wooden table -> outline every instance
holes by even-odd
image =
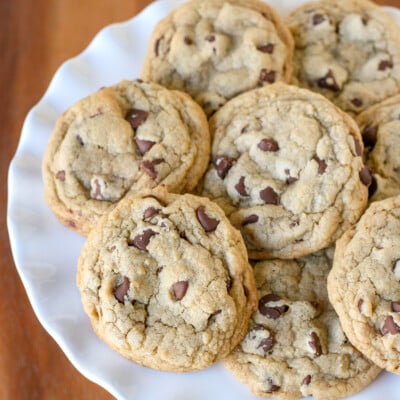
[[[40,325],[33,312],[15,268],[11,254],[6,226],[7,176],[8,165],[16,149],[24,117],[32,106],[40,99],[55,71],[62,62],[82,51],[101,28],[111,23],[130,19],[152,0],[35,0],[0,0],[0,183],[0,284],[3,294],[0,301],[0,399],[27,400],[73,400],[77,399],[92,400],[113,399],[106,391],[81,376],[70,363],[53,340]],[[400,7],[400,0],[382,0],[377,3]]]

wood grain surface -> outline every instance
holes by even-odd
[[[2,292],[0,303],[0,400],[27,400],[107,400],[113,398],[105,390],[87,380],[76,371],[56,344],[40,325],[33,312],[15,268],[11,254],[6,226],[7,172],[9,163],[15,152],[24,118],[28,111],[42,96],[56,70],[62,62],[82,51],[101,28],[112,23],[126,20],[132,17],[152,0],[0,0],[0,212],[0,285]],[[400,7],[400,0],[383,1],[377,3]]]

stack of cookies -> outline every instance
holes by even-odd
[[[380,8],[366,0],[325,0],[301,6],[284,21],[268,4],[257,0],[191,0],[173,11],[155,27],[149,43],[141,78],[104,88],[75,104],[59,118],[46,150],[43,165],[46,201],[62,223],[87,237],[79,260],[77,280],[85,310],[97,335],[120,354],[141,365],[161,370],[182,372],[203,369],[221,360],[229,371],[258,396],[293,399],[311,395],[318,399],[339,399],[356,393],[373,381],[382,368],[400,374],[400,196],[400,162],[396,157],[400,144],[400,29]]]

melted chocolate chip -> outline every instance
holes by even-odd
[[[103,199],[103,195],[101,190],[101,186],[99,181],[98,179],[94,179],[93,182],[95,186],[95,191],[90,193],[91,198],[98,200],[102,200]]]
[[[165,161],[163,160],[165,159],[156,159],[154,160],[142,160],[141,164],[140,165],[140,169],[148,175],[153,179],[156,179],[157,177],[157,171],[155,170],[155,166]]]
[[[383,60],[379,63],[378,68],[379,71],[384,71],[389,68],[389,69],[393,68],[393,63],[389,60]]]
[[[317,85],[321,88],[330,90],[336,92],[339,90],[339,86],[338,86],[334,76],[332,70],[329,70],[327,74],[323,77],[317,80]]]
[[[187,291],[188,287],[188,281],[179,281],[175,283],[174,283],[171,288],[171,291],[175,300],[178,301],[182,299],[185,295]]]
[[[237,192],[242,196],[248,196],[248,194],[245,187],[244,180],[245,182],[245,177],[243,176],[241,176],[237,184],[234,186]]]
[[[261,83],[267,82],[268,83],[274,83],[276,79],[276,71],[270,71],[264,68],[260,71],[259,79]]]
[[[272,336],[270,336],[267,338],[262,339],[257,348],[259,348],[261,347],[266,354],[269,350],[271,350],[274,344],[274,340]]]
[[[279,146],[277,142],[273,139],[263,139],[259,142],[257,147],[263,151],[268,152],[275,152],[279,150]]]
[[[267,393],[273,393],[277,391],[279,391],[280,387],[280,386],[274,384],[272,380],[273,379],[268,378],[268,380],[267,380],[270,385],[269,389],[267,389],[269,390],[265,392]]]
[[[304,379],[303,378],[302,385],[309,385],[311,381],[311,375],[307,375]]]
[[[152,237],[158,233],[155,232],[151,229],[147,229],[141,234],[134,237],[132,241],[128,241],[128,246],[133,246],[141,250],[146,250],[151,238]]]
[[[357,139],[359,138],[353,137],[355,146],[355,152],[357,156],[361,156],[362,154],[362,147],[360,141]]]
[[[157,39],[154,46],[154,51],[156,56],[160,55],[159,54],[159,48],[160,42],[162,38],[163,37],[161,37]]]
[[[190,37],[186,36],[184,38],[184,43],[187,45],[192,45],[193,43],[193,41]]]
[[[82,147],[84,144],[83,140],[81,136],[77,134],[76,137],[77,140]]]
[[[357,98],[353,98],[351,101],[351,102],[355,107],[359,107],[358,108],[363,106],[363,101],[361,99]]]
[[[65,181],[65,171],[63,170],[61,170],[57,172],[56,175],[56,179],[57,179],[61,181]]]
[[[264,202],[266,204],[278,205],[278,195],[274,190],[273,188],[269,187],[267,187],[259,192],[260,197]]]
[[[271,307],[267,306],[268,302],[279,301],[281,298],[277,295],[273,294],[269,294],[264,296],[259,300],[259,302],[258,309],[261,314],[271,319],[276,319],[278,318],[290,308],[287,305]]]
[[[142,140],[136,137],[135,140],[136,144],[141,155],[143,155],[148,152],[155,143],[155,142],[147,140]]]
[[[325,160],[322,160],[318,157],[316,156],[312,159],[315,160],[318,164],[318,174],[320,174],[320,175],[324,173],[327,167]]]
[[[365,166],[360,170],[359,175],[361,181],[365,186],[369,186],[372,182],[372,176],[370,171],[368,167],[366,166]]]
[[[231,158],[223,156],[217,156],[215,159],[214,163],[217,173],[218,176],[223,180],[226,176],[231,167],[232,167],[235,160],[234,158]]]
[[[129,289],[130,282],[128,278],[126,277],[124,277],[124,279],[122,283],[115,288],[113,292],[114,296],[120,303],[124,303],[124,299]]]
[[[136,129],[147,120],[149,114],[147,111],[138,109],[130,109],[127,113],[125,117],[125,118],[131,125],[133,129]]]
[[[359,299],[358,303],[357,304],[358,308],[360,312],[361,314],[362,312],[362,307],[364,303],[364,300],[363,299]]]
[[[310,335],[310,339],[312,339],[308,342],[310,346],[314,351],[315,352],[315,356],[319,357],[322,353],[322,350],[320,340],[318,336],[315,332],[312,332]]]
[[[254,223],[258,222],[259,218],[257,215],[253,214],[246,217],[242,220],[242,226],[243,226]]]
[[[275,45],[271,43],[266,44],[257,46],[257,50],[264,53],[272,54],[274,50]]]
[[[281,299],[282,298],[278,295],[273,293],[266,294],[268,295],[263,296],[264,302],[271,302],[280,301]]]
[[[382,334],[385,335],[389,334],[394,335],[400,333],[400,328],[394,321],[393,317],[390,315],[388,316],[387,316],[383,326],[381,330]]]
[[[394,312],[400,312],[400,301],[392,301],[391,304],[391,310]]]
[[[144,212],[143,220],[149,220],[153,215],[157,214],[160,210],[157,209],[153,207],[148,207]]]
[[[377,128],[373,126],[368,125],[363,129],[362,134],[362,136],[365,146],[370,147],[374,147],[376,143],[377,139]]]
[[[324,15],[320,14],[316,13],[318,14],[314,14],[312,18],[312,22],[314,26],[318,25],[325,21],[325,19],[326,19]]]
[[[205,39],[206,41],[210,42],[214,42],[215,40],[215,35],[209,34],[211,35],[206,36]]]
[[[162,266],[161,266],[157,268],[156,273],[158,276],[160,274],[164,267]]]
[[[215,231],[220,221],[214,218],[208,216],[205,211],[205,206],[201,206],[196,209],[197,220],[198,219],[205,232],[211,232]]]
[[[299,219],[295,219],[297,220],[292,221],[289,225],[290,228],[294,228],[294,227],[299,225],[300,223]]]
[[[294,182],[298,181],[298,178],[294,177],[288,177],[286,180],[286,184],[290,185],[291,184],[296,183]]]

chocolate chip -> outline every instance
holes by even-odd
[[[61,181],[65,181],[65,171],[63,170],[61,170],[57,172],[56,175],[56,179],[57,179]]]
[[[294,228],[294,227],[299,225],[300,223],[299,219],[295,219],[297,220],[292,221],[289,225],[290,228]]]
[[[302,385],[309,385],[311,381],[311,375],[307,375],[304,379],[303,378]]]
[[[185,231],[180,231],[179,234],[180,238],[181,238],[189,242],[189,241],[188,239]]]
[[[125,119],[130,123],[133,129],[136,129],[147,120],[149,114],[147,111],[139,109],[133,109],[135,108],[128,110],[127,114],[125,115]]]
[[[148,175],[153,179],[156,179],[157,177],[157,171],[155,170],[155,166],[165,161],[162,159],[156,159],[154,160],[142,160],[141,164],[140,165],[140,169]]]
[[[368,125],[363,129],[362,134],[362,136],[365,146],[370,147],[374,147],[377,141],[377,128],[373,126]]]
[[[241,176],[237,184],[234,186],[237,192],[242,196],[248,196],[248,194],[245,187],[244,180],[245,182],[245,177],[243,176]]]
[[[128,278],[126,277],[124,277],[124,279],[122,283],[115,288],[113,292],[114,296],[120,303],[124,303],[124,298],[126,295],[129,289],[130,282]]]
[[[232,167],[235,160],[236,159],[228,157],[222,156],[217,156],[214,161],[215,169],[216,167],[217,175],[222,179],[224,179],[231,167]]]
[[[336,92],[339,90],[339,86],[338,86],[336,81],[332,70],[329,70],[327,74],[323,77],[317,80],[317,85],[321,88],[330,90]]]
[[[81,136],[77,134],[76,137],[77,140],[82,147],[84,144],[83,140]]]
[[[159,48],[160,42],[162,38],[163,37],[161,37],[157,39],[154,46],[154,51],[156,56],[160,55],[159,54]]]
[[[242,226],[243,226],[254,223],[258,222],[259,218],[257,215],[253,214],[246,217],[242,220]]]
[[[184,38],[184,43],[187,45],[192,45],[193,43],[193,41],[190,37],[186,36]]]
[[[264,68],[260,71],[259,79],[261,83],[266,82],[271,83],[271,84],[275,82],[276,78],[276,71],[271,71]]]
[[[318,157],[316,156],[312,158],[318,163],[318,174],[320,174],[320,175],[324,173],[327,167],[325,160],[322,160]]]
[[[155,142],[147,140],[142,140],[136,137],[135,140],[136,144],[141,155],[143,155],[148,152],[155,143]]]
[[[394,312],[400,312],[400,301],[392,301],[391,304],[391,310]]]
[[[368,167],[366,166],[365,166],[360,170],[359,175],[361,181],[365,186],[369,186],[371,184],[372,180],[372,176]]]
[[[173,284],[171,289],[174,299],[177,301],[181,300],[185,295],[188,288],[188,281],[179,281]]]
[[[164,267],[162,266],[161,266],[157,268],[156,273],[158,276],[160,274]]]
[[[322,353],[322,350],[320,340],[318,336],[315,332],[312,332],[310,335],[310,339],[311,339],[308,343],[315,353],[315,356],[319,357]]]
[[[272,336],[269,336],[269,337],[262,339],[257,348],[259,348],[261,347],[266,354],[269,350],[271,350],[274,344],[274,340]]]
[[[211,35],[206,36],[205,39],[206,41],[210,42],[214,42],[215,40],[215,35],[209,34]]]
[[[211,232],[215,231],[220,221],[214,218],[208,216],[205,211],[205,206],[201,206],[196,209],[196,212],[197,218],[205,231],[206,232]]]
[[[381,330],[381,333],[384,335],[390,334],[393,335],[400,333],[400,328],[394,321],[393,317],[389,315],[390,316],[387,316],[383,326]]]
[[[267,306],[268,302],[279,301],[281,298],[277,295],[273,294],[269,294],[264,296],[259,300],[259,302],[258,309],[261,314],[271,319],[276,319],[278,318],[290,308],[287,305],[271,307]]]
[[[222,310],[220,309],[215,311],[211,314],[210,315],[208,319],[208,325],[209,325],[214,322],[216,321],[216,316],[222,312]]]
[[[267,187],[259,192],[260,197],[264,202],[266,204],[278,205],[278,195],[274,190],[273,188],[269,187]]]
[[[353,137],[355,146],[355,152],[357,156],[361,156],[362,154],[362,147],[360,141],[357,139],[359,138]]]
[[[383,60],[379,63],[378,68],[379,71],[384,71],[389,68],[393,68],[393,63],[389,60]]]
[[[263,139],[259,142],[257,147],[263,151],[268,152],[275,152],[279,150],[279,146],[277,142],[273,139]]]
[[[154,207],[148,207],[144,212],[144,220],[149,220],[151,217],[159,212],[159,210]]]
[[[280,386],[274,384],[271,378],[268,378],[267,380],[270,386],[268,390],[268,391],[265,392],[267,393],[272,393],[278,391],[280,388]]]
[[[286,180],[286,184],[290,185],[291,184],[296,183],[294,182],[298,181],[298,178],[294,177],[288,177]]]
[[[324,19],[326,19],[324,15],[320,14],[314,14],[312,18],[312,22],[314,26],[320,24],[326,20]]]
[[[257,46],[257,50],[264,53],[272,54],[274,50],[275,45],[271,43],[266,44]]]
[[[352,104],[356,107],[362,107],[363,103],[363,101],[361,99],[357,98],[353,98],[351,101]]]
[[[151,229],[147,229],[141,234],[134,237],[132,241],[128,241],[128,245],[130,246],[134,246],[139,249],[142,250],[146,250],[151,238],[152,237],[158,233],[155,232]]]
[[[357,304],[358,308],[360,312],[361,314],[362,312],[362,307],[364,303],[364,300],[363,299],[359,299],[358,303]]]
[[[95,187],[93,192],[93,187],[90,195],[90,197],[97,200],[101,200],[103,199],[103,195],[101,189],[101,185],[98,179],[94,179],[92,183],[96,186]]]
[[[368,188],[368,197],[371,198],[375,193],[378,188],[377,180],[376,179],[374,175],[371,175],[371,183]]]

